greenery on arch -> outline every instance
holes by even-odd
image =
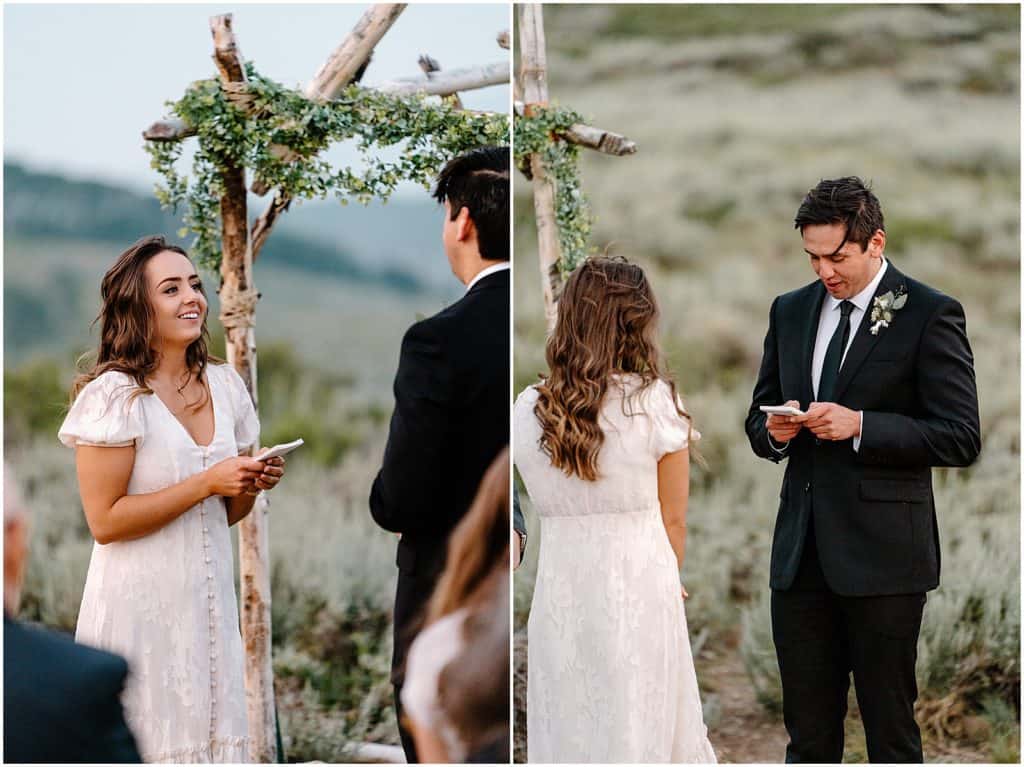
[[[446,102],[430,103],[422,96],[398,96],[350,85],[335,101],[314,101],[263,76],[248,61],[246,68],[249,82],[241,99],[234,103],[215,78],[194,82],[180,100],[167,103],[171,113],[185,122],[199,138],[190,176],[180,174],[176,168],[185,140],[145,142],[152,166],[163,177],[155,192],[162,205],[175,210],[185,205],[183,236],[193,231],[192,252],[202,266],[217,271],[221,263],[220,200],[223,189],[221,170],[229,165],[245,167],[249,174],[292,199],[339,198],[344,205],[352,198],[365,204],[374,198],[387,199],[402,180],[428,186],[445,162],[454,155],[480,145],[507,145],[509,128],[507,115],[464,111]],[[366,166],[359,172],[349,167],[334,169],[317,154],[334,142],[354,140]],[[399,158],[388,162],[373,155],[375,148],[401,146]]]
[[[560,255],[559,269],[566,277],[587,258],[592,249],[589,243],[592,220],[589,204],[582,190],[578,167],[579,147],[558,137],[575,124],[585,122],[577,112],[554,106],[531,106],[528,115],[516,115],[514,123],[514,148],[517,167],[523,167],[531,154],[538,154],[544,163],[549,183],[553,184],[555,195],[555,217],[559,235]]]

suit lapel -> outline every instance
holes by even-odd
[[[807,405],[814,400],[814,394],[812,370],[813,355],[818,326],[825,297],[825,289],[819,280],[812,290],[807,312],[808,320],[804,329],[803,357],[802,364],[801,379],[805,395],[802,399]]]
[[[875,297],[894,290],[905,282],[903,275],[889,262],[886,270],[861,321],[854,339],[841,366],[835,388],[833,401],[838,402],[860,367],[880,340],[884,329],[876,335],[870,334],[871,320],[871,310]]]

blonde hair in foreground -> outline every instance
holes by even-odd
[[[587,260],[570,276],[559,299],[556,326],[546,344],[546,359],[550,373],[536,386],[539,394],[534,410],[542,429],[540,444],[553,465],[569,475],[590,481],[598,480],[597,461],[605,437],[597,421],[612,374],[637,374],[642,382],[634,394],[639,394],[659,379],[668,383],[674,400],[678,402],[676,384],[663,369],[656,331],[659,310],[650,285],[641,267],[619,258],[595,257]],[[679,415],[689,420],[689,415],[677,406]]]

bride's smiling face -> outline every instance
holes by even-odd
[[[160,251],[147,262],[144,269],[148,297],[155,323],[155,343],[159,346],[186,347],[201,336],[208,305],[199,276],[188,258],[174,251]]]

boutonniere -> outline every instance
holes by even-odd
[[[889,327],[895,312],[903,308],[907,301],[908,296],[905,286],[900,285],[895,292],[891,291],[874,298],[871,315],[872,324],[870,331],[872,335],[877,335],[881,329]]]

